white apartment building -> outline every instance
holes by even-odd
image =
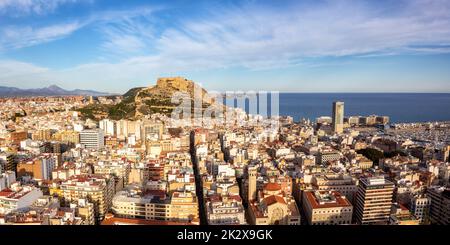
[[[113,121],[109,119],[104,119],[100,121],[99,122],[99,128],[103,130],[104,134],[108,136],[112,136],[116,135],[116,125],[115,121]]]
[[[57,165],[57,157],[49,154],[45,154],[41,156],[40,155],[39,159],[41,162],[41,167],[42,179],[47,180],[53,179],[52,178],[52,173],[53,169],[55,169]]]
[[[102,130],[98,129],[88,129],[80,132],[80,144],[84,146],[85,148],[90,149],[99,149],[103,148],[105,143],[104,138],[104,133]]]
[[[1,174],[0,175],[0,191],[7,188],[10,188],[12,184],[16,181],[16,175],[14,171],[7,171]]]
[[[418,220],[419,218],[420,223],[423,223],[425,220],[429,215],[429,211],[431,203],[431,201],[429,198],[425,197],[414,197],[411,201],[411,211]]]
[[[18,211],[28,207],[34,203],[37,199],[43,196],[42,191],[38,188],[31,186],[22,186],[18,183],[16,183],[11,186],[11,189],[4,189],[0,191],[0,214],[5,214],[9,213],[13,211]]]

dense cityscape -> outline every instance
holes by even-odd
[[[155,100],[146,98],[157,91],[161,102],[161,87],[189,91],[190,83],[180,78],[161,78],[156,87],[150,87],[134,94],[135,101],[150,106],[150,111],[119,117],[114,108],[128,99],[127,94],[120,96],[80,96],[14,97],[0,99],[0,225],[282,225],[426,225],[435,224],[448,225],[450,221],[450,158],[450,122],[391,123],[389,117],[380,115],[357,116],[345,114],[345,100],[329,104],[333,115],[324,115],[314,120],[306,119],[295,121],[289,116],[264,118],[241,110],[226,108],[236,114],[236,120],[258,121],[259,123],[224,125],[216,118],[199,125],[192,125],[192,118],[173,119],[165,110],[170,107],[166,104],[157,111],[152,110]],[[276,129],[270,126],[275,119],[279,123]],[[96,109],[109,106],[109,113]]]

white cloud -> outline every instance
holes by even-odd
[[[347,1],[339,2],[333,1],[325,8],[300,9],[292,8],[288,9],[284,12],[273,11],[269,9],[256,11],[244,8],[233,9],[219,14],[211,19],[199,22],[188,22],[177,28],[166,30],[157,41],[157,46],[160,51],[161,56],[173,59],[186,59],[193,60],[202,59],[217,60],[224,66],[230,66],[239,65],[258,68],[262,64],[290,63],[290,60],[312,57],[357,55],[376,52],[381,53],[390,53],[394,50],[405,51],[410,45],[433,45],[450,44],[450,5],[448,1],[438,1],[433,5],[425,5],[425,1],[411,1],[405,2],[404,9],[385,16],[378,14],[376,9],[362,5],[351,4]],[[437,16],[431,14],[435,9],[439,10]]]
[[[36,23],[25,25],[12,25],[4,24],[0,26],[0,52],[11,49],[15,49],[33,46],[66,37],[86,24],[81,21],[68,21],[64,23],[59,23],[50,25],[40,26],[38,20]],[[53,12],[62,5],[83,2],[91,2],[94,0],[0,0],[0,17],[3,15],[15,17],[22,17],[34,14],[39,15],[45,15]]]
[[[12,60],[0,60],[0,84],[3,86],[31,87],[40,87],[40,82],[47,80],[48,76],[54,73],[50,69],[23,62],[16,61]]]
[[[61,5],[66,4],[80,2],[80,0],[0,0],[0,15],[4,14],[17,17],[25,15],[34,14],[42,15],[53,12]]]
[[[355,56],[364,57],[399,54],[434,53],[447,53],[450,42],[450,2],[442,0],[409,0],[396,2],[397,6],[393,9],[389,6],[377,6],[376,3],[339,1],[330,1],[324,6],[317,7],[300,5],[282,9],[278,8],[263,8],[253,5],[212,11],[194,19],[179,21],[157,33],[154,30],[158,23],[144,18],[128,18],[100,28],[107,41],[102,45],[106,55],[113,53],[121,55],[126,60],[135,55],[148,55],[150,59],[160,62],[154,66],[164,71],[178,69],[182,71],[229,67],[244,67],[252,69],[269,69],[303,64],[302,59],[331,56]],[[419,48],[413,46],[427,46]]]
[[[69,21],[65,23],[59,23],[51,25],[38,26],[32,25],[8,25],[0,26],[0,52],[12,49],[17,49],[39,45],[67,37],[79,29],[89,26],[111,26],[112,23],[120,22],[120,25],[127,27],[125,23],[127,19],[150,14],[154,10],[150,8],[142,8],[133,10],[111,11],[99,12],[80,20]],[[116,52],[130,52],[139,49],[142,45],[140,39],[134,37],[134,33],[138,33],[140,30],[136,28],[133,29],[133,35],[124,35],[123,31],[119,32],[104,28],[104,34],[109,41],[104,44],[105,50]],[[141,37],[148,37],[142,34]]]
[[[115,55],[121,57],[121,61],[114,63],[102,62],[93,62],[62,70],[43,70],[46,79],[56,81],[65,81],[69,84],[86,85],[98,84],[98,86],[116,84],[122,89],[127,87],[126,82],[148,80],[151,74],[172,73],[230,67],[243,67],[251,69],[272,69],[303,64],[310,58],[350,56],[369,57],[384,55],[430,53],[450,53],[450,1],[438,0],[404,0],[395,2],[396,7],[378,6],[373,2],[328,1],[325,6],[316,7],[300,5],[282,9],[278,8],[264,8],[253,5],[213,11],[195,19],[183,18],[174,20],[168,28],[159,23],[157,18],[148,18],[153,9],[139,9],[127,12],[105,12],[67,28],[51,28],[47,30],[21,30],[15,39],[12,31],[8,40],[16,40],[17,47],[24,46],[28,43],[50,40],[69,34],[78,28],[88,25],[95,26],[105,40],[101,47],[104,56]],[[44,75],[34,76],[29,76],[37,81]],[[0,73],[0,83],[6,79]]]
[[[29,26],[25,27],[17,26],[9,26],[4,28],[0,30],[0,50],[16,49],[26,47],[34,46],[39,44],[44,43],[63,38],[71,34],[83,26],[77,22],[71,22],[73,23],[59,24],[37,28]]]
[[[106,20],[106,24],[102,25],[98,28],[102,35],[105,41],[101,47],[107,54],[115,54],[127,57],[145,52],[148,47],[150,41],[155,38],[154,34],[153,25],[148,17],[153,12],[149,8],[147,11],[131,12],[124,17]]]

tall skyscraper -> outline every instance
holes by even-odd
[[[344,102],[335,101],[337,102],[333,102],[333,114],[332,118],[333,132],[337,133],[339,134],[343,132],[344,114]]]
[[[394,184],[382,177],[371,177],[367,178],[361,178],[359,182],[354,212],[356,221],[358,224],[369,225],[374,224],[372,225],[380,224],[384,225],[388,224],[392,205],[393,204],[392,197],[393,199]]]
[[[249,167],[248,170],[248,201],[256,200],[257,196],[257,167]]]

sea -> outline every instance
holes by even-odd
[[[437,121],[450,121],[450,93],[280,93],[279,98],[279,114],[285,116],[292,116],[296,122],[303,118],[313,120],[321,116],[332,116],[332,103],[335,101],[343,101],[345,106],[344,109],[345,116],[367,116],[372,115],[389,116],[391,123],[424,122]]]
[[[392,123],[429,122],[446,121],[450,121],[450,93],[279,93],[279,115],[286,116],[291,116],[295,121],[299,121],[304,118],[312,121],[321,116],[332,116],[332,104],[335,100],[344,102],[345,106],[344,112],[346,116],[367,116],[372,115],[389,116]],[[269,95],[268,104],[269,116],[271,111],[270,104],[271,100]],[[248,112],[248,100],[245,107]]]

